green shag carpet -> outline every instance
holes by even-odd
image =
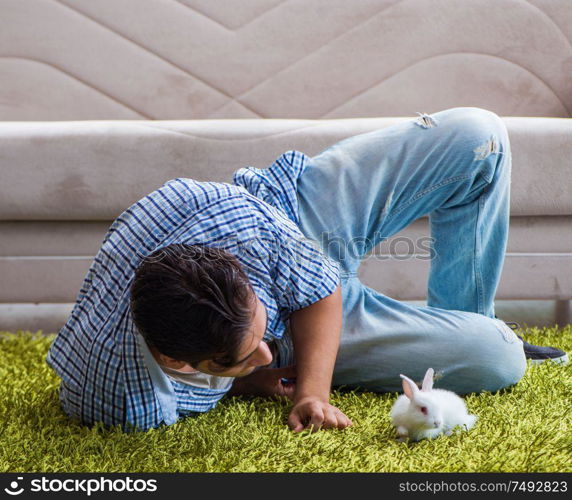
[[[58,398],[58,379],[44,361],[53,336],[20,331],[14,333],[0,332],[0,472],[358,472],[572,472],[571,402],[572,398],[572,363],[565,367],[550,363],[530,367],[524,378],[514,387],[496,394],[484,393],[466,397],[469,410],[479,416],[479,421],[472,431],[417,443],[397,443],[395,431],[390,423],[389,411],[397,395],[349,392],[335,392],[331,400],[354,421],[354,426],[345,430],[295,434],[288,430],[285,424],[289,409],[288,400],[232,398],[224,399],[212,412],[181,421],[172,426],[134,434],[123,434],[119,428],[107,429],[99,425],[90,429],[70,422],[60,408]],[[527,329],[526,340],[546,345],[555,345],[572,352],[572,325],[559,329]]]

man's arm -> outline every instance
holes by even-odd
[[[288,420],[289,425],[293,430],[298,431],[310,426],[328,428],[344,428],[352,424],[351,420],[335,407],[329,404],[329,397],[334,366],[339,346],[342,322],[342,302],[341,287],[339,286],[332,294],[307,307],[292,312],[290,316],[290,325],[297,362],[296,366],[297,376],[294,398],[294,405]]]

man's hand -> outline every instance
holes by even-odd
[[[294,365],[281,368],[261,368],[255,371],[251,374],[245,377],[236,378],[228,395],[248,395],[264,397],[281,396],[286,396],[293,401],[296,384],[293,382],[284,383],[281,379],[293,379],[296,375],[296,370]]]
[[[333,429],[331,428],[343,429],[354,424],[342,411],[327,402],[314,397],[306,397],[296,402],[288,418],[288,424],[291,430],[298,432],[310,427],[314,432],[320,429]]]

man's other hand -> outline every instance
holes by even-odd
[[[248,376],[235,379],[232,389],[229,391],[229,395],[247,395],[264,397],[285,396],[293,401],[296,384],[293,380],[296,375],[296,370],[294,365],[280,368],[259,368]],[[284,379],[289,379],[289,381],[283,380]]]

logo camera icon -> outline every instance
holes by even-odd
[[[16,489],[20,486],[19,485],[17,481],[13,481],[9,484],[11,489],[7,488],[4,488],[4,491],[10,495],[17,495],[21,494],[24,490],[24,488]],[[18,480],[23,480],[23,477],[17,477]]]

